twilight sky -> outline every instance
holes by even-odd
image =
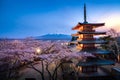
[[[38,36],[50,33],[70,34],[77,32],[70,29],[77,24],[79,22],[83,22],[83,6],[85,2],[87,6],[87,21],[90,22],[104,22],[107,24],[103,27],[98,29],[100,31],[105,31],[109,29],[109,28],[113,28],[119,32],[120,32],[120,0],[0,0],[0,37],[17,38],[22,38],[32,36]]]

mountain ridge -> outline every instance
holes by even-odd
[[[49,40],[70,40],[72,38],[71,35],[61,34],[45,34],[45,35],[33,37],[36,39]]]

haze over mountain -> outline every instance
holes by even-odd
[[[47,34],[45,35],[34,37],[35,39],[48,40],[71,40],[72,36],[71,38],[71,35],[61,34]]]

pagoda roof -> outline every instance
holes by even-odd
[[[81,22],[77,23],[83,26],[86,26],[84,25],[89,26],[96,26],[96,27],[100,26],[104,26],[106,24],[104,23],[79,23]]]
[[[106,24],[104,23],[81,23],[79,22],[76,26],[71,29],[74,30],[75,30],[82,26],[85,27],[83,26],[87,26],[92,27],[90,26],[94,27],[92,26],[97,27],[104,26]]]
[[[83,49],[80,51],[84,52],[88,52],[94,54],[107,54],[112,53],[110,51],[106,50],[99,49],[95,48],[91,49]]]
[[[87,32],[83,31],[81,32],[77,32],[80,34],[99,34],[97,35],[102,34],[106,34],[106,32]]]
[[[107,43],[107,41],[101,40],[82,40],[77,42],[80,44],[95,44],[93,43],[98,44],[103,44]]]
[[[81,34],[77,33],[75,34],[70,35],[72,36],[76,36],[76,37],[80,35]]]
[[[115,62],[107,60],[98,59],[94,59],[89,61],[84,62],[80,62],[75,66],[97,66],[110,65],[114,65],[115,63]]]
[[[78,42],[76,41],[72,41],[69,43],[78,44]]]

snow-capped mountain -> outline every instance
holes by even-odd
[[[44,35],[35,37],[37,39],[50,40],[70,40],[71,38],[71,36],[70,35],[60,34],[48,34]]]

